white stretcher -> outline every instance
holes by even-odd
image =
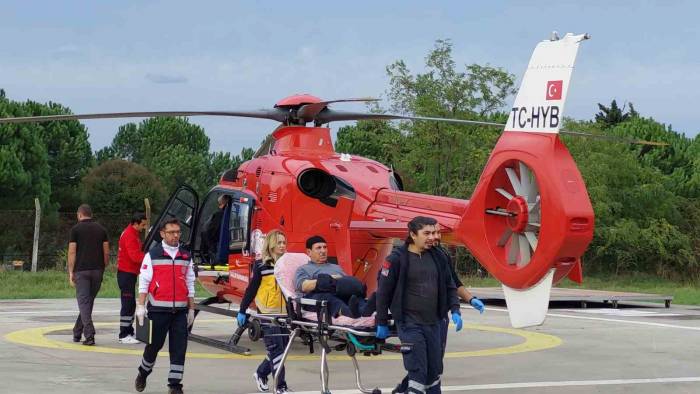
[[[375,387],[370,389],[363,386],[356,354],[360,353],[366,356],[378,355],[384,350],[395,352],[400,352],[401,345],[388,344],[375,337],[374,316],[355,319],[342,316],[338,318],[332,318],[329,312],[327,302],[303,297],[296,293],[294,285],[294,279],[296,271],[300,266],[308,262],[308,256],[300,253],[287,253],[276,262],[274,273],[277,281],[287,301],[286,307],[287,311],[286,315],[253,314],[253,317],[266,324],[272,324],[287,328],[290,332],[289,337],[289,342],[282,356],[281,367],[285,362],[295,338],[302,337],[309,346],[309,352],[314,353],[314,342],[318,342],[321,348],[321,390],[322,394],[331,393],[328,384],[330,372],[328,368],[327,357],[332,350],[344,351],[351,357],[355,371],[356,383],[358,389],[363,393],[378,394],[382,391]],[[282,368],[280,367],[274,373],[271,387],[277,387],[276,383]],[[304,306],[312,307],[315,312],[304,311]],[[390,335],[395,335],[395,330],[390,326]]]

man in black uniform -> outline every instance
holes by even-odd
[[[221,231],[221,224],[225,209],[232,198],[228,195],[220,195],[217,200],[218,208],[212,215],[206,223],[202,236],[204,245],[206,248],[208,260],[209,258],[209,263],[213,265],[220,262],[217,262],[218,254],[219,242]],[[227,264],[227,262],[221,262],[223,264]]]
[[[439,222],[435,227],[437,232],[432,246],[437,251],[442,253],[448,261],[451,276],[455,284],[457,296],[461,300],[468,303],[480,313],[484,313],[484,306],[483,302],[471,294],[461,281],[455,270],[455,265],[446,249],[441,244],[441,230]],[[446,349],[446,344],[449,325],[449,317],[445,315],[440,321],[441,327],[442,355],[444,356]],[[394,389],[392,390],[392,394],[402,394],[408,392],[408,385],[409,377],[405,376],[401,383]]]
[[[76,288],[76,296],[80,312],[73,329],[73,342],[79,342],[84,334],[83,345],[91,346],[95,345],[95,330],[91,316],[94,304],[94,300],[100,289],[103,278],[104,270],[109,261],[109,244],[106,229],[92,218],[92,211],[89,205],[81,204],[77,211],[78,223],[71,229],[68,250],[68,268],[70,285]]]
[[[418,216],[408,223],[409,232],[405,245],[397,249],[386,259],[379,276],[377,296],[377,337],[381,339],[388,336],[388,310],[390,309],[397,326],[400,342],[412,344],[410,350],[403,353],[404,366],[408,373],[408,391],[419,394],[440,392],[440,376],[443,370],[442,360],[443,354],[442,350],[441,319],[450,311],[458,332],[462,327],[462,323],[455,285],[450,274],[450,269],[444,254],[431,248],[435,238],[437,221],[432,218]]]

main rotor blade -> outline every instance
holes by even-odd
[[[309,122],[313,121],[316,116],[325,108],[330,104],[334,103],[345,102],[376,102],[380,101],[379,99],[368,97],[364,98],[354,98],[333,100],[323,101],[317,103],[307,104],[300,107],[297,113],[297,117],[305,122]]]
[[[609,140],[617,142],[622,142],[632,144],[646,145],[657,146],[668,146],[668,143],[659,142],[643,140],[614,136],[588,133],[565,130],[560,130],[559,133],[568,135],[585,137],[592,138]]]
[[[491,122],[431,117],[410,116],[395,114],[384,114],[362,113],[329,110],[321,111],[315,119],[318,124],[323,124],[334,121],[369,120],[397,120],[401,119],[408,120],[415,120],[436,121],[460,124],[470,124],[495,127],[505,128],[506,124]],[[560,134],[572,135],[582,137],[597,138],[632,144],[659,146],[668,146],[667,143],[604,135],[595,134],[565,130],[559,130]]]
[[[364,113],[359,112],[337,111],[327,109],[320,112],[314,119],[317,124],[323,124],[335,121],[370,120],[397,120],[401,119],[408,120],[415,120],[436,121],[460,124],[471,124],[498,127],[502,128],[506,125],[492,122],[478,121],[455,119],[431,117],[409,116],[396,114]]]
[[[281,122],[285,122],[288,116],[287,110],[279,109],[263,109],[255,111],[159,111],[137,112],[100,113],[90,114],[76,114],[54,115],[24,117],[0,118],[0,124],[21,123],[29,123],[55,121],[93,119],[126,118],[145,118],[158,116],[163,117],[188,116],[218,116],[241,117],[268,119]]]

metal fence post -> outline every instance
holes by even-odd
[[[34,198],[35,206],[35,218],[34,231],[33,242],[32,261],[31,272],[37,272],[39,237],[40,225],[41,209],[40,202],[38,198]]]

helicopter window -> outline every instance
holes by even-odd
[[[183,194],[178,196],[168,210],[167,215],[172,218],[176,218],[180,221],[182,234],[180,239],[185,240],[189,239],[191,231],[194,206],[195,202],[192,200],[191,196],[185,193],[181,193]]]
[[[249,228],[249,221],[250,207],[246,200],[246,202],[237,201],[235,198],[231,206],[231,212],[229,224],[230,236],[229,250],[240,250],[245,248],[248,242]]]
[[[257,157],[269,154],[275,140],[271,133],[263,140],[263,141],[258,149],[253,156],[253,158],[257,158]]]
[[[397,172],[393,171],[389,173],[389,181],[392,189],[398,191],[403,191],[403,184],[402,180],[400,176]]]

